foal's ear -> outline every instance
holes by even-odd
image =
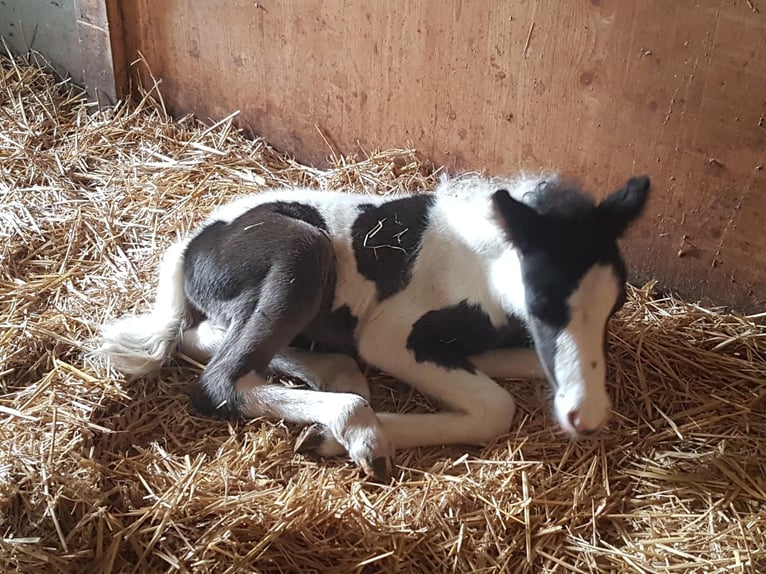
[[[531,207],[511,197],[508,191],[504,189],[500,189],[493,194],[492,199],[495,206],[501,215],[507,231],[514,246],[524,252],[534,245],[542,231],[543,224],[542,217]]]
[[[641,215],[647,200],[650,188],[650,179],[645,176],[630,178],[623,188],[614,192],[602,201],[597,208],[597,212],[602,223],[610,234],[616,237],[621,236],[633,221]]]

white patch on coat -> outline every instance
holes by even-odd
[[[480,305],[495,327],[506,326],[509,314],[521,319],[526,319],[524,290],[518,253],[511,246],[499,218],[494,213],[490,197],[497,187],[475,182],[473,188],[460,188],[454,196],[442,189],[438,200],[431,209],[429,225],[424,234],[421,252],[413,268],[413,289],[421,295],[430,309],[455,305],[466,299],[470,303]],[[473,189],[474,194],[468,195],[468,189]]]

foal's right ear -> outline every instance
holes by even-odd
[[[622,189],[612,193],[599,204],[597,209],[601,222],[612,236],[616,238],[622,235],[632,222],[640,216],[645,207],[651,185],[648,176],[630,178]]]
[[[542,232],[542,216],[529,206],[512,198],[508,191],[504,189],[499,189],[492,196],[493,203],[500,214],[513,244],[523,253],[528,251],[537,241],[538,237]]]

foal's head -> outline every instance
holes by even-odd
[[[563,429],[573,437],[596,433],[607,421],[612,406],[605,388],[606,364],[606,331],[608,320],[624,304],[626,271],[616,240],[643,211],[651,184],[647,177],[636,177],[629,180],[623,188],[613,193],[597,205],[576,188],[564,186],[556,181],[540,183],[524,203],[513,199],[506,190],[497,191],[493,198],[512,242],[520,257],[528,324],[538,354],[554,393],[555,413]]]

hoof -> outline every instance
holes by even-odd
[[[362,468],[368,477],[377,482],[384,483],[388,483],[391,478],[393,470],[393,462],[391,457],[381,456],[370,460],[363,460],[361,463]]]

